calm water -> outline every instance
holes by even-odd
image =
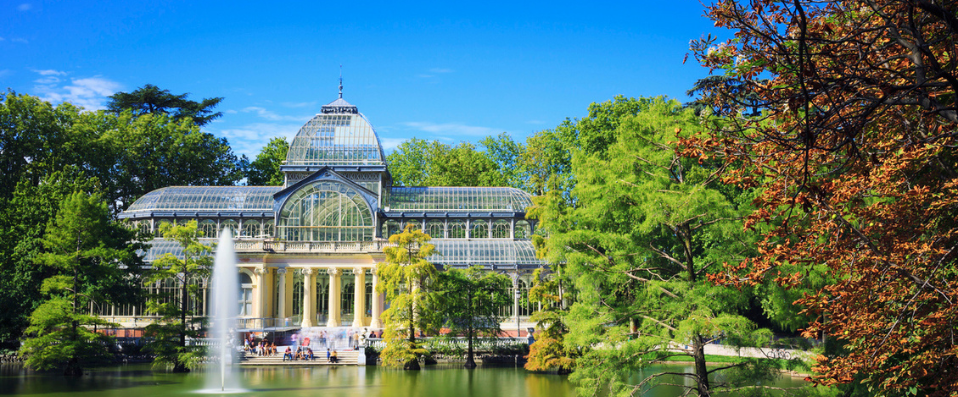
[[[270,367],[242,368],[238,370],[241,385],[249,391],[246,396],[321,396],[325,397],[346,396],[377,397],[381,396],[466,397],[475,396],[570,397],[576,395],[566,376],[532,374],[521,369],[507,368],[482,368],[470,371],[450,366],[430,366],[419,372],[372,367],[326,367],[306,368]],[[194,392],[204,387],[204,375],[200,373],[178,374],[151,371],[149,365],[136,365],[88,370],[89,374],[75,380],[54,374],[37,374],[24,371],[18,366],[0,366],[0,395],[37,396],[55,396],[59,395],[137,397],[184,395],[200,397],[205,396]],[[658,387],[646,395],[652,397],[674,396],[680,393],[677,389]],[[786,387],[801,385],[801,380],[782,377],[773,384]],[[681,369],[682,366],[669,366],[669,370]],[[649,368],[645,371],[663,370],[661,368]]]

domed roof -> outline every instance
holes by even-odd
[[[291,142],[286,161],[285,167],[320,166],[358,166],[371,165],[386,166],[385,157],[378,136],[365,116],[359,112],[357,107],[344,100],[341,95],[338,99],[322,107],[321,112],[305,124]]]

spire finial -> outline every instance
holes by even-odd
[[[342,73],[342,63],[340,66],[339,91],[339,98],[342,99],[343,95]]]

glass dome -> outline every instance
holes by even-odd
[[[378,136],[364,115],[358,112],[358,108],[340,98],[322,107],[321,112],[304,125],[293,139],[289,149],[285,166],[312,166],[333,165],[348,166],[371,165],[385,165],[385,158]]]

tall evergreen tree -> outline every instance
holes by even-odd
[[[160,113],[165,114],[178,121],[186,119],[191,121],[198,126],[203,126],[215,119],[222,116],[222,112],[213,112],[213,108],[225,98],[221,97],[206,98],[199,102],[188,100],[189,93],[174,95],[168,90],[163,89],[151,84],[147,84],[131,93],[119,92],[112,95],[107,104],[107,110],[117,115],[128,109],[136,116]]]

